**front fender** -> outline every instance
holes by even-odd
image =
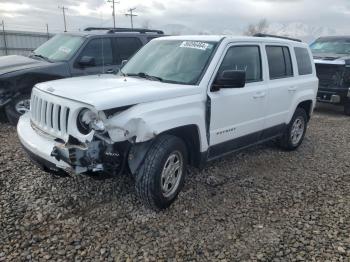
[[[201,152],[207,150],[208,146],[206,137],[205,122],[205,102],[200,101],[196,95],[194,96],[185,97],[174,99],[137,105],[124,112],[115,115],[106,120],[106,128],[112,141],[117,142],[127,140],[132,140],[136,143],[140,143],[148,141],[160,134],[172,129],[189,125],[194,125],[198,128],[200,140],[200,148]]]

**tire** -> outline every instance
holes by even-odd
[[[5,108],[5,112],[7,117],[10,124],[16,126],[19,119],[19,117],[25,113],[24,107],[26,107],[28,106],[27,110],[29,110],[29,106],[30,96],[29,94],[27,95],[20,95],[14,98]],[[20,103],[23,103],[22,107],[21,105],[20,107]]]
[[[136,193],[138,197],[147,207],[157,211],[164,209],[170,206],[177,197],[183,186],[187,168],[187,151],[185,143],[177,137],[169,135],[163,135],[157,138],[149,150],[143,162],[136,173],[135,180]],[[170,172],[172,167],[175,172]],[[165,174],[173,174],[167,177]],[[168,173],[164,171],[169,169]],[[174,167],[179,166],[177,169]]]
[[[280,137],[279,143],[282,148],[289,151],[296,150],[302,143],[306,133],[308,120],[307,115],[304,109],[302,108],[297,108],[281,139]]]
[[[348,116],[350,116],[350,102],[346,102],[344,105],[344,114]]]

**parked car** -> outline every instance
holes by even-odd
[[[332,37],[322,37],[316,40],[311,46],[316,66],[317,75],[319,79],[319,88],[317,96],[317,101],[324,103],[330,103],[344,106],[344,113],[350,116],[350,36],[336,36]]]
[[[86,75],[105,73],[116,73],[118,70],[123,60],[129,59],[135,52],[152,39],[163,35],[163,32],[158,30],[138,29],[133,30],[124,28],[111,29],[105,28],[87,28],[84,32],[78,33],[70,33],[58,34],[35,50],[29,57],[19,56],[8,56],[0,57],[0,109],[4,108],[8,119],[12,124],[16,124],[20,115],[29,110],[29,104],[31,91],[33,86],[38,83],[63,78]]]
[[[136,191],[141,200],[148,206],[157,210],[168,207],[175,199],[184,184],[187,165],[202,167],[207,162],[236,151],[272,139],[278,139],[281,146],[288,150],[297,149],[302,142],[315,104],[318,84],[311,52],[307,45],[300,42],[275,38],[259,37],[183,36],[158,38],[147,44],[123,67],[118,75],[100,75],[67,79],[37,84],[31,94],[31,111],[21,117],[17,127],[20,141],[32,160],[45,170],[51,172],[62,171],[77,174],[89,172],[108,172],[116,175],[128,170],[135,178]]]

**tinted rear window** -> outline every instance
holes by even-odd
[[[270,79],[276,79],[288,77],[293,76],[293,72],[291,59],[290,52],[288,47],[278,46],[267,46],[266,49],[269,67],[270,77]]]
[[[311,59],[308,51],[306,48],[296,47],[294,48],[298,66],[298,71],[299,75],[303,75],[312,74],[312,68]]]
[[[120,64],[123,60],[127,60],[133,55],[142,47],[142,43],[141,42],[138,38],[134,37],[119,37],[115,39],[116,43],[116,47],[117,59]]]

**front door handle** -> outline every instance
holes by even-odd
[[[253,97],[254,99],[263,98],[267,95],[266,94],[265,92],[259,92],[255,93],[255,95]]]

